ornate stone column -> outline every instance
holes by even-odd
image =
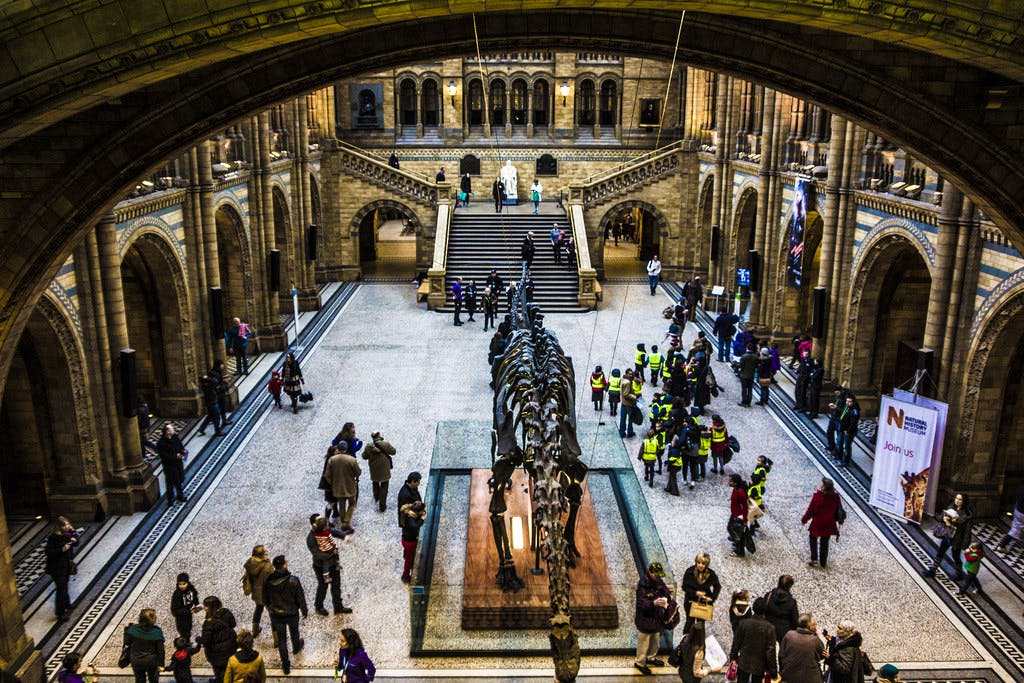
[[[422,114],[422,87],[417,87],[415,91],[416,103],[416,138],[422,138],[424,134],[424,128]]]
[[[505,89],[505,138],[512,138],[512,124],[511,120],[512,116],[511,101],[511,93],[512,89],[511,86]]]
[[[826,198],[825,203],[820,263],[817,283],[817,287],[825,287],[830,298],[829,311],[835,312],[836,302],[832,300],[836,294],[831,288],[833,271],[835,264],[836,235],[839,221],[840,195],[843,180],[844,154],[846,146],[846,121],[837,115],[832,115],[832,134],[830,139],[827,163],[828,171],[825,190]],[[819,363],[825,360],[825,346],[830,340],[824,337],[816,337],[813,341],[813,356]]]
[[[974,228],[977,213],[973,201],[963,197],[963,208],[958,223],[956,252],[950,287],[949,313],[942,348],[938,386],[939,396],[951,401],[949,394],[950,379],[956,370],[952,365],[961,330],[961,321],[964,301],[970,301],[972,288],[968,289],[964,286],[969,281],[966,264],[970,234]],[[967,329],[967,325],[962,326]]]
[[[775,90],[765,90],[765,105],[762,112],[762,120],[761,155],[758,174],[758,198],[757,215],[755,221],[755,248],[762,258],[761,281],[759,291],[751,292],[748,325],[755,329],[763,329],[761,312],[762,292],[769,282],[768,269],[775,262],[774,255],[766,254],[769,194],[770,190],[772,152],[776,143],[774,135],[775,119]]]
[[[280,302],[278,293],[270,291],[269,272],[269,259],[271,251],[276,248],[275,225],[273,202],[272,173],[270,154],[270,116],[268,110],[259,114],[260,166],[257,179],[259,203],[261,209],[262,249],[253,249],[256,265],[254,277],[258,282],[262,282],[265,303],[260,309],[264,317],[258,324],[257,331],[260,352],[280,351],[288,347],[280,314]],[[260,252],[260,257],[256,259],[256,252]],[[281,258],[286,258],[288,254],[282,254]],[[254,236],[253,243],[257,241]]]
[[[209,311],[209,301],[206,266],[204,255],[204,228],[203,224],[197,148],[193,147],[186,154],[189,178],[189,183],[183,209],[183,219],[186,242],[186,249],[190,273],[189,286],[193,294],[193,301],[196,308],[192,318],[195,322],[197,335],[196,354],[198,367],[205,369],[211,367],[214,358]]]
[[[947,182],[944,187],[938,221],[938,234],[936,246],[936,260],[931,283],[922,347],[934,350],[933,381],[947,372],[947,368],[938,366],[943,356],[943,346],[949,324],[955,319],[950,314],[950,293],[953,276],[953,266],[959,240],[960,222],[962,207],[962,193],[951,183]]]
[[[527,121],[526,134],[528,138],[534,138],[534,113],[533,109],[534,97],[534,87],[527,87]]]
[[[109,489],[112,506],[118,508],[115,512],[147,509],[159,498],[159,489],[150,466],[142,457],[141,445],[136,417],[124,417],[123,412],[117,409],[122,398],[119,391],[115,390],[116,402],[114,418],[122,448],[123,467],[114,473],[121,486],[113,490]],[[118,355],[122,349],[130,348],[121,270],[121,262],[117,240],[116,219],[112,213],[102,219],[97,228],[97,238],[102,278],[102,285],[107,317],[107,331],[111,352],[110,372],[114,378],[114,388],[118,387],[120,372]]]
[[[308,128],[302,127],[298,133],[297,153],[292,168],[293,215],[297,227],[295,236],[296,246],[296,258],[295,271],[302,274],[296,278],[296,285],[299,289],[299,303],[301,311],[318,310],[321,304],[320,294],[315,282],[315,274],[313,264],[308,258],[306,239],[307,226],[312,223],[312,205],[309,161]],[[307,115],[307,105],[305,97],[295,99],[296,115],[299,120],[305,120]]]
[[[214,195],[214,187],[210,151],[211,143],[204,140],[195,150],[198,175],[200,208],[202,231],[202,250],[206,275],[207,297],[210,288],[221,287]],[[213,330],[211,318],[203,335],[209,339],[208,346],[214,360],[226,358],[226,351],[223,330]],[[209,305],[207,305],[205,315],[209,316]]]
[[[44,680],[42,651],[35,649],[34,641],[25,631],[25,617],[20,605],[20,599],[14,569],[6,520],[5,515],[0,515],[0,546],[3,550],[0,554],[0,657],[6,670],[24,682]],[[0,497],[0,510],[3,502]]]

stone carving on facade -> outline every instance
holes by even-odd
[[[859,248],[855,248],[851,272],[856,272],[860,266],[860,260],[874,242],[884,236],[895,234],[901,235],[909,241],[915,242],[918,250],[932,269],[935,265],[936,253],[935,247],[922,230],[909,220],[901,218],[889,218],[879,221],[864,237]]]

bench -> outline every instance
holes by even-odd
[[[430,291],[430,283],[428,279],[424,279],[417,288],[416,297],[417,303],[426,302]]]

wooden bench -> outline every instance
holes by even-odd
[[[594,291],[595,297],[597,301],[602,301],[603,299],[602,287],[599,281],[594,280]]]
[[[428,297],[430,290],[430,284],[429,279],[424,279],[418,287],[417,289],[416,296],[417,303],[424,302],[428,301]]]

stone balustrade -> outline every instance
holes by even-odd
[[[692,144],[688,141],[679,141],[668,146],[643,155],[632,161],[584,183],[570,185],[570,200],[580,201],[585,208],[597,206],[634,190],[639,186],[647,185],[678,173],[682,164],[681,153],[692,151]]]

